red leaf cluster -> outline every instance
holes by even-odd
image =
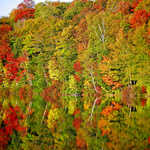
[[[15,10],[15,22],[19,21],[17,20],[26,19],[33,18],[34,16],[35,9],[31,8],[25,8],[23,9],[19,9]]]
[[[19,60],[26,60],[21,58],[23,57],[19,57],[18,59],[14,58],[13,54],[10,52],[11,53],[7,53],[6,59],[7,63],[6,63],[5,67],[7,71],[6,72],[6,77],[11,80],[18,79],[18,80],[21,78],[17,78],[19,74],[18,74],[21,68],[20,69],[20,64],[23,62]],[[22,75],[25,71],[26,70],[22,70],[20,73],[21,77]]]
[[[81,148],[86,148],[87,146],[86,141],[82,138],[77,136],[76,139],[76,143],[77,147],[83,149]]]
[[[113,111],[113,107],[112,106],[108,106],[102,110],[101,114],[105,116],[107,116]]]
[[[20,70],[21,70],[20,65],[24,60],[25,62],[25,58],[24,57],[14,58],[14,56],[9,45],[6,37],[4,36],[6,35],[11,31],[11,27],[9,25],[3,24],[0,27],[0,36],[4,37],[5,38],[0,41],[0,59],[2,60],[3,64],[6,69],[6,78],[10,80],[18,79],[19,81],[20,77],[18,77]],[[24,71],[25,70],[22,70],[20,75],[22,75]]]
[[[7,134],[6,135],[5,130],[2,128],[1,130],[0,128],[0,146],[2,149],[2,150],[6,149],[6,147],[8,143],[8,142],[10,139],[9,135],[8,137]]]
[[[0,24],[0,34],[4,34],[9,32],[13,29],[12,28],[10,25],[6,24],[2,24],[1,26]]]
[[[135,28],[141,25],[142,25],[148,21],[149,17],[149,13],[146,12],[146,10],[137,10],[137,12],[136,10],[130,20],[130,24],[132,28]]]
[[[137,8],[136,7],[140,4],[139,3],[143,1],[144,0],[134,0],[132,3],[131,8],[132,6],[132,10],[130,11],[135,11],[133,10]]]
[[[16,131],[24,133],[26,130],[26,128],[20,125],[19,120],[20,119],[24,119],[24,117],[25,117],[21,111],[21,110],[17,105],[16,107],[12,108],[14,107],[9,107],[6,111],[6,117],[4,121],[6,134],[9,135],[11,135],[13,132],[13,130],[17,130]]]
[[[148,138],[148,143],[150,146],[150,135]]]
[[[141,89],[142,94],[147,93],[146,87],[144,86],[142,86]]]
[[[26,132],[26,127],[20,125],[20,121],[18,120],[21,120],[25,118],[25,117],[18,106],[14,107],[12,107],[10,106],[6,111],[6,116],[4,120],[3,119],[4,125],[5,126],[0,129],[0,148],[1,146],[4,150],[5,149],[7,145],[9,140],[10,140],[10,138],[13,133],[13,131],[16,131],[23,134],[23,136]]]
[[[144,106],[146,105],[147,99],[143,98],[141,100],[141,106],[145,107]]]
[[[74,78],[77,82],[80,82],[80,78],[78,74],[77,76],[75,73]]]
[[[16,78],[19,68],[19,64],[18,63],[14,61],[15,62],[10,62],[5,65],[5,67],[7,70],[6,75],[8,79],[13,80]]]
[[[78,118],[74,118],[73,123],[74,128],[77,130],[79,129],[82,121],[80,117],[76,117]]]
[[[93,7],[94,9],[98,9],[98,10],[103,8],[99,5],[95,3]]]
[[[82,72],[82,68],[80,62],[81,61],[76,61],[74,64],[74,69],[76,72],[80,72],[81,73]]]
[[[8,53],[10,53],[11,49],[9,46],[9,45],[6,41],[2,41],[0,47],[0,59],[6,59]]]
[[[12,29],[10,25],[4,23],[0,25],[0,44],[3,44],[4,42],[7,43],[6,41],[8,40],[8,31],[9,33]]]

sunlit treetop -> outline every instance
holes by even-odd
[[[35,9],[33,8],[35,5],[34,1],[32,0],[25,0],[17,6],[17,10],[16,8],[13,13],[15,23],[16,22],[19,20],[22,20],[27,19],[35,17],[34,16]]]
[[[17,6],[17,9],[32,8],[35,6],[35,2],[32,0],[25,0]]]

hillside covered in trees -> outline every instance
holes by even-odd
[[[0,150],[150,150],[150,0],[99,0],[95,1],[81,0],[75,0],[71,3],[53,2],[47,1],[43,3],[34,4],[33,0],[24,0],[17,8],[13,10],[8,17],[2,17],[0,20]]]

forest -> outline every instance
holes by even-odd
[[[150,150],[150,0],[98,0],[94,1],[88,0],[75,0],[71,2],[57,2],[47,1],[35,4],[33,0],[25,0],[12,10],[8,17],[1,17],[0,20],[0,150]]]

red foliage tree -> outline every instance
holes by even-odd
[[[81,61],[76,61],[74,64],[74,69],[76,72],[80,72],[81,74],[82,68],[80,62]]]
[[[80,127],[82,121],[80,117],[78,117],[73,120],[73,125],[76,130],[78,130]]]
[[[136,27],[141,25],[147,22],[149,17],[149,14],[145,11],[147,10],[137,10],[137,12],[136,10],[130,20],[130,24],[132,28],[136,28]]]
[[[21,110],[18,106],[14,107],[11,107],[11,106],[6,110],[5,114],[6,112],[6,117],[4,118],[3,123],[4,124],[3,127],[0,128],[0,148],[5,149],[10,139],[11,139],[11,135],[12,135],[14,131],[16,131],[24,135],[25,135],[26,131],[26,127],[25,127],[21,125],[20,124],[21,120],[25,119],[25,117]]]
[[[2,24],[1,26],[0,24],[0,34],[6,34],[13,29],[12,28],[10,25],[6,24]]]
[[[8,141],[10,140],[10,137],[6,134],[4,129],[2,127],[0,130],[0,147],[2,150],[6,149],[7,143],[8,145]]]
[[[132,3],[131,8],[132,6],[132,10],[133,12],[135,8],[136,10],[136,8],[140,2],[144,1],[142,0],[134,0]]]
[[[142,86],[141,89],[142,94],[147,93],[146,87],[144,86]]]
[[[141,100],[141,106],[145,107],[144,106],[146,105],[147,99],[143,98]]]
[[[1,26],[0,24],[0,59],[2,60],[3,64],[3,65],[6,69],[6,78],[10,80],[13,80],[18,78],[18,76],[23,77],[22,76],[22,72],[25,70],[21,70],[21,76],[20,76],[20,72],[19,74],[21,67],[20,69],[20,64],[25,61],[27,60],[23,57],[14,58],[14,54],[13,54],[9,45],[7,37],[9,32],[12,30],[11,26],[7,24],[2,24]],[[1,37],[2,37],[4,38],[1,39]]]
[[[23,113],[22,113],[20,108],[18,106],[14,107],[12,107],[10,106],[6,111],[6,117],[4,121],[5,127],[5,131],[7,135],[11,135],[13,133],[13,129],[14,130],[25,133],[26,132],[26,128],[20,125],[19,120],[24,119],[24,117]]]
[[[3,59],[1,60],[6,59],[7,55],[10,53],[11,49],[12,48],[10,48],[8,43],[5,42],[7,41],[2,41],[0,47],[0,58]]]
[[[16,23],[18,20],[24,19],[27,19],[35,17],[34,16],[35,9],[31,8],[26,8],[22,9],[19,9],[15,10],[15,19],[14,19]]]

